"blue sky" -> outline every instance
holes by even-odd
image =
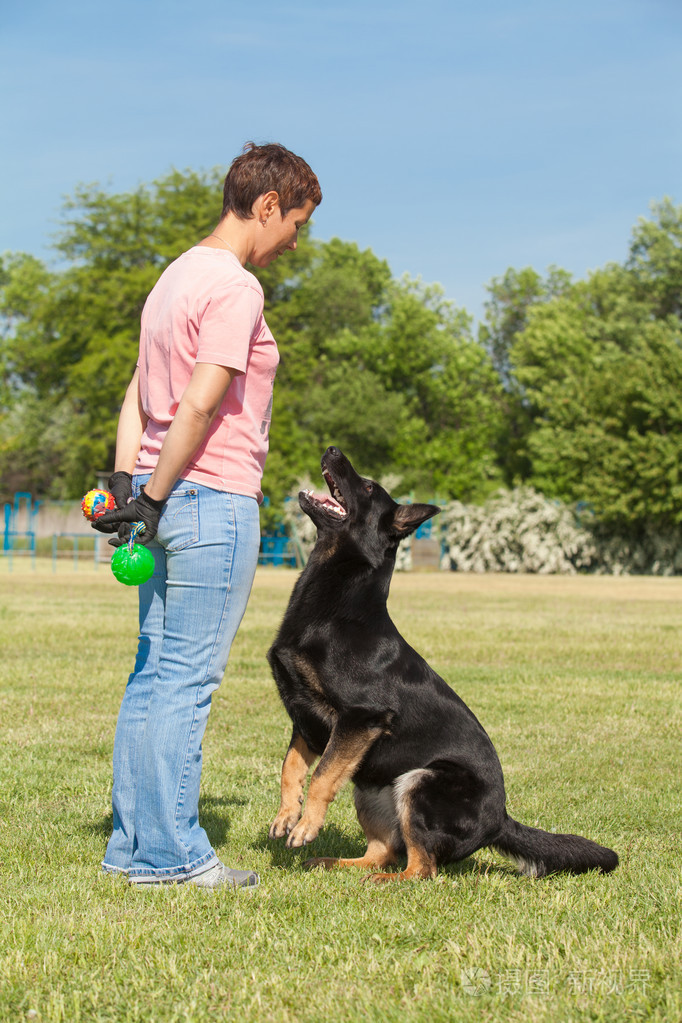
[[[417,0],[351,0],[238,3],[231,0],[121,0],[107,5],[86,0],[2,0],[0,7],[0,250],[28,251],[50,260],[49,244],[58,226],[62,200],[80,183],[96,182],[110,191],[126,191],[175,169],[225,168],[247,139],[280,141],[305,157],[319,175],[325,199],[314,217],[316,237],[349,239],[387,259],[393,272],[441,283],[448,297],[478,318],[488,282],[510,267],[561,265],[578,277],[610,261],[623,261],[636,218],[648,215],[650,201],[669,195],[682,204],[682,3],[678,0]]]

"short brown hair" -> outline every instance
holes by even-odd
[[[310,199],[316,207],[321,201],[322,195],[318,179],[307,163],[303,159],[279,144],[273,143],[258,145],[247,141],[241,154],[232,163],[224,181],[222,217],[231,212],[241,219],[251,219],[253,204],[258,197],[270,191],[278,192],[281,217],[285,216],[289,211],[303,206]]]

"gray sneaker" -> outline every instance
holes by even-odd
[[[219,862],[218,864],[201,873],[188,878],[185,883],[192,884],[198,887],[213,889],[225,887],[235,889],[253,889],[260,884],[260,879],[258,874],[252,871],[232,869]]]

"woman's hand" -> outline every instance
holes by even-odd
[[[133,523],[142,522],[144,529],[136,535],[136,542],[146,546],[153,540],[157,532],[159,523],[165,500],[155,500],[147,495],[143,490],[139,497],[129,502],[125,506],[106,513],[98,518],[93,524],[95,528],[103,532],[110,532],[118,530],[118,537],[109,541],[110,546],[118,547],[125,543],[130,535]],[[130,528],[119,529],[120,524],[126,526],[131,523]]]
[[[109,491],[114,497],[117,509],[125,508],[128,503],[132,500],[132,476],[129,472],[121,471],[117,471],[110,476],[107,485]]]

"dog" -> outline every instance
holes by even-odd
[[[280,809],[268,832],[271,840],[285,837],[288,849],[301,848],[317,838],[330,803],[348,779],[354,781],[356,813],[367,838],[367,852],[358,858],[316,857],[305,866],[372,868],[371,881],[435,877],[439,865],[461,860],[487,846],[514,860],[522,873],[537,877],[559,872],[611,871],[618,865],[617,853],[581,836],[550,833],[518,823],[506,813],[502,767],[489,736],[470,709],[399,633],[385,606],[399,542],[441,509],[429,504],[398,505],[378,483],[360,476],[338,448],[329,447],[322,458],[322,471],[330,493],[323,496],[304,490],[299,495],[300,506],[318,528],[317,541],[305,568],[297,581],[279,630],[267,656],[281,698],[294,726],[282,769]],[[318,756],[319,762],[312,775],[303,812],[303,791],[308,772]],[[387,871],[406,855],[406,867],[396,872]]]

